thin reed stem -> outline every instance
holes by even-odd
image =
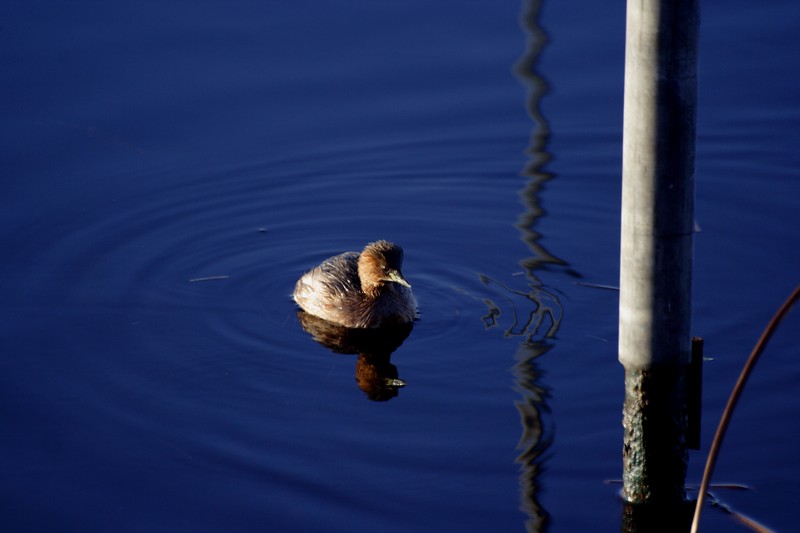
[[[800,296],[800,286],[798,286],[782,305],[774,315],[766,327],[745,364],[729,399],[721,418],[710,449],[698,495],[694,516],[691,528],[691,533],[697,533],[703,504],[717,459],[721,445],[734,410],[746,383],[766,345],[779,324]]]

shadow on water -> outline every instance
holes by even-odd
[[[397,396],[399,389],[407,384],[398,377],[398,370],[390,361],[391,355],[406,339],[413,328],[412,323],[377,329],[353,329],[337,325],[300,310],[297,314],[302,328],[313,337],[315,341],[338,354],[358,354],[355,371],[355,379],[360,389],[373,401],[387,401]]]

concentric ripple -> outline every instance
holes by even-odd
[[[323,259],[346,250],[357,250],[372,239],[385,238],[399,242],[407,250],[404,270],[420,302],[421,316],[413,336],[432,340],[450,335],[457,327],[478,327],[487,310],[479,294],[486,291],[481,276],[507,273],[496,252],[474,256],[474,241],[492,242],[499,229],[513,236],[506,228],[517,214],[511,211],[507,220],[490,220],[482,213],[497,212],[500,201],[513,206],[517,176],[505,169],[507,162],[481,159],[481,147],[502,141],[443,140],[423,144],[404,143],[296,155],[236,168],[137,177],[129,195],[108,199],[96,193],[81,210],[65,210],[63,224],[55,231],[30,234],[30,246],[44,251],[37,276],[48,278],[44,285],[61,288],[63,299],[176,314],[189,313],[202,322],[200,326],[232,351],[267,350],[283,346],[286,331],[297,331],[294,303],[288,298],[297,277]],[[469,161],[456,158],[471,142],[475,145]],[[410,164],[410,151],[418,158]]]

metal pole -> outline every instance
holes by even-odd
[[[684,488],[687,458],[686,445],[686,397],[685,368],[691,359],[691,266],[694,196],[694,154],[696,98],[696,54],[698,15],[697,0],[629,0],[627,6],[623,156],[620,305],[619,310],[619,360],[625,368],[626,395],[623,413],[624,443],[623,497],[632,504],[682,505],[685,497]]]

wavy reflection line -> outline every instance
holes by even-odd
[[[520,346],[515,357],[516,363],[514,368],[515,382],[515,390],[521,394],[521,399],[514,403],[519,413],[522,432],[517,447],[520,452],[516,459],[521,471],[519,480],[521,509],[527,516],[525,526],[527,532],[544,532],[549,522],[549,515],[539,502],[538,495],[539,486],[538,477],[542,470],[542,456],[549,448],[552,442],[551,423],[542,419],[550,413],[547,401],[550,389],[540,384],[542,373],[535,360],[551,349],[552,345],[541,342],[533,344],[524,344]]]
[[[509,293],[525,297],[534,304],[534,310],[523,324],[515,329],[517,323],[507,330],[507,334],[523,334],[526,342],[521,344],[516,355],[513,371],[515,388],[522,396],[515,404],[520,417],[522,432],[517,448],[519,452],[516,461],[520,466],[520,508],[527,516],[525,527],[527,532],[542,532],[548,528],[549,514],[539,501],[539,476],[542,470],[543,455],[553,442],[552,425],[543,419],[549,412],[548,404],[549,390],[542,382],[542,374],[535,360],[553,347],[545,341],[556,334],[563,317],[563,308],[557,296],[543,286],[535,271],[542,268],[556,266],[565,270],[572,275],[578,276],[564,260],[554,255],[540,243],[541,234],[534,228],[545,212],[540,203],[538,196],[545,183],[555,176],[544,167],[552,159],[547,147],[550,136],[550,127],[541,110],[541,101],[549,89],[547,82],[537,71],[537,62],[548,41],[547,35],[539,23],[541,0],[525,0],[521,16],[521,25],[527,37],[526,51],[515,67],[515,73],[526,88],[526,109],[533,123],[532,131],[527,152],[528,160],[521,173],[528,179],[519,194],[525,210],[517,219],[516,226],[531,255],[520,260],[519,264],[524,269],[528,285],[528,291],[516,291],[505,288]],[[536,335],[549,320],[549,326],[541,337]]]
[[[520,231],[522,240],[534,255],[519,261],[530,281],[538,285],[540,281],[533,271],[547,265],[569,266],[567,262],[548,251],[539,241],[541,234],[533,228],[545,212],[540,203],[538,196],[545,183],[556,176],[552,173],[546,170],[545,166],[552,158],[547,149],[550,136],[550,127],[541,110],[541,100],[550,89],[546,81],[536,70],[538,59],[548,40],[547,36],[538,21],[541,4],[540,0],[529,0],[525,2],[521,22],[527,36],[527,51],[515,66],[514,72],[527,89],[526,100],[526,109],[533,123],[533,128],[526,154],[530,157],[520,174],[528,178],[525,186],[519,193],[522,202],[526,209],[519,217],[515,225]],[[577,272],[567,269],[571,275],[578,276]]]
[[[479,278],[483,284],[488,287],[495,285],[503,289],[502,296],[511,310],[511,325],[504,330],[504,336],[509,337],[514,336],[523,338],[523,343],[535,343],[545,338],[550,338],[554,336],[562,320],[561,303],[556,295],[540,287],[530,284],[526,290],[517,290],[491,277],[481,274]],[[489,310],[482,318],[484,324],[488,329],[499,325],[498,318],[501,314],[501,307],[488,297],[482,300]],[[512,296],[519,296],[522,302],[520,306],[516,304]]]

